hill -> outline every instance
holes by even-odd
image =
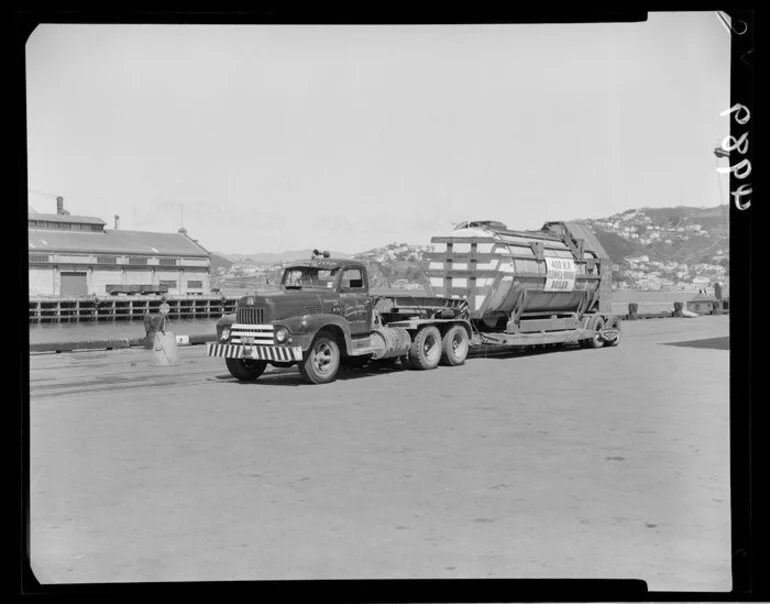
[[[211,260],[211,267],[213,271],[219,268],[223,268],[228,271],[233,265],[234,261],[225,255],[218,252],[212,252],[210,260]]]
[[[646,256],[652,261],[683,264],[708,263],[729,253],[729,209],[727,205],[710,208],[699,208],[682,206],[671,208],[646,208],[634,209],[602,219],[584,219],[578,220],[592,228],[614,263],[624,265],[629,257]]]
[[[725,282],[729,273],[729,206],[724,205],[710,208],[686,207],[632,209],[604,218],[588,218],[575,220],[588,226],[593,230],[611,258],[613,265],[613,279],[620,285],[637,288],[661,289],[684,288],[704,286],[717,280]],[[428,263],[424,255],[433,247],[395,243],[351,255],[332,251],[331,256],[356,259],[365,262],[372,276],[372,283],[379,287],[394,287],[425,286],[428,282],[426,272]],[[259,266],[266,267],[271,283],[279,276],[281,263],[310,257],[312,249],[283,252],[226,256],[237,267]]]

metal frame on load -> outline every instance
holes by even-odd
[[[478,318],[482,316],[491,302],[490,294],[498,290],[505,275],[498,270],[488,268],[478,269],[478,263],[488,263],[498,259],[535,261],[542,264],[549,251],[569,252],[576,265],[584,267],[576,278],[583,284],[599,281],[591,294],[587,290],[574,311],[563,313],[555,312],[531,313],[532,316],[564,315],[580,318],[584,313],[596,310],[605,314],[611,312],[610,298],[611,287],[608,255],[592,232],[579,223],[569,222],[548,222],[540,232],[517,231],[490,225],[481,227],[495,236],[441,236],[432,238],[431,243],[445,243],[447,249],[426,254],[428,262],[444,264],[442,268],[428,268],[427,277],[443,279],[443,294],[449,298],[464,298],[469,301],[471,316]],[[513,305],[508,297],[501,303],[506,308],[511,306],[508,325],[518,327],[520,320],[531,317],[529,313],[523,311],[527,297],[520,295]],[[519,253],[477,252],[478,244],[498,244],[522,247],[528,243],[532,251],[532,256]],[[528,271],[514,271],[513,278],[518,282],[543,279],[544,273]],[[470,244],[470,252],[453,252],[454,244]],[[493,279],[492,284],[481,286],[477,285],[477,279]],[[457,269],[453,267],[454,263],[465,263],[467,268]],[[476,298],[479,294],[485,297],[476,309]],[[457,286],[454,279],[466,279],[465,285]],[[515,237],[524,241],[511,242],[507,237]]]

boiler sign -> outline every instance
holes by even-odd
[[[576,271],[573,259],[545,257],[547,271],[544,291],[572,291],[575,286]]]

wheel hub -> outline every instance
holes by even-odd
[[[327,373],[331,370],[332,356],[332,352],[330,346],[326,342],[317,346],[314,352],[314,366],[319,373]]]

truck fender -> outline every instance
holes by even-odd
[[[221,341],[221,334],[223,329],[230,326],[236,322],[236,314],[231,314],[229,315],[225,315],[216,321],[215,325],[217,337],[217,341]]]
[[[287,327],[293,336],[297,336],[297,344],[302,346],[303,351],[309,349],[312,342],[318,332],[323,329],[326,328],[343,340],[344,344],[343,357],[352,347],[352,342],[349,324],[347,320],[339,315],[329,314],[313,314],[283,319],[275,322],[276,325],[283,325]]]
[[[218,330],[226,326],[229,326],[235,323],[236,319],[236,315],[234,313],[229,315],[225,315],[220,318],[216,321],[216,326]]]

